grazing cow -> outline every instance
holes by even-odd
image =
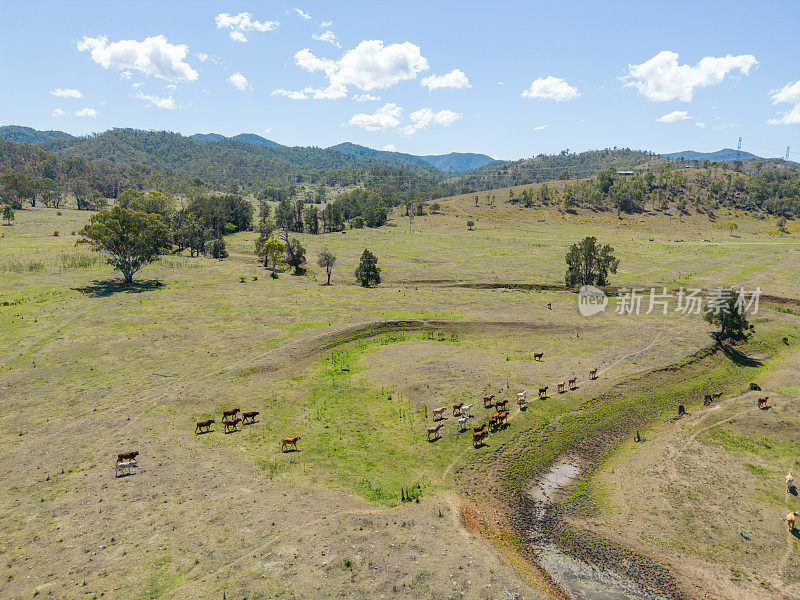
[[[290,445],[295,451],[299,451],[297,447],[297,442],[301,439],[300,436],[283,438],[280,451],[288,451]]]
[[[490,407],[495,396],[494,394],[489,394],[491,395],[487,395],[483,396],[483,403],[485,408]]]
[[[249,422],[254,423],[256,417],[260,414],[259,411],[251,411],[247,412],[242,412],[242,423],[245,424]]]
[[[489,428],[495,428],[497,424],[497,414],[494,414],[489,418],[488,423]]]
[[[507,411],[502,411],[497,414],[497,421],[498,425],[502,424],[507,422],[509,414],[509,412]]]
[[[135,461],[136,457],[139,455],[139,451],[132,451],[130,452],[126,452],[118,454],[117,462],[131,461]]]
[[[787,492],[788,490],[791,494],[791,491],[794,486],[794,482],[793,477],[791,471],[786,475],[786,482]]]
[[[527,391],[523,391],[516,394],[517,399],[518,403],[520,400],[525,400],[527,397]]]
[[[758,408],[762,409],[766,407],[769,397],[767,396],[763,396],[765,397],[760,397],[758,400]]]
[[[500,400],[495,403],[495,407],[499,410],[500,409],[505,408],[508,403],[508,399],[503,399],[505,400]]]
[[[708,406],[708,405],[712,404],[713,400],[712,395],[710,394],[705,394],[704,399],[704,403],[703,401],[704,406]]]
[[[222,414],[223,416],[223,421],[230,418],[235,417],[240,411],[239,407],[234,409],[226,410],[224,410]]]
[[[452,412],[453,416],[460,416],[461,414],[461,410],[464,405],[463,401],[459,403],[455,404],[452,407]]]
[[[711,394],[712,398],[713,399],[715,400],[721,398],[722,394],[722,392],[715,392]]]
[[[482,432],[485,431],[486,427],[486,423],[481,424],[481,425],[473,427],[473,432],[476,433]]]
[[[237,418],[230,420],[224,420],[223,422],[224,428],[224,432],[227,433],[230,431],[236,431],[238,424],[242,422],[241,418],[237,417]]]
[[[196,433],[201,432],[205,427],[206,432],[210,431],[210,426],[215,423],[215,419],[210,419],[206,420],[197,422],[196,427]]]
[[[568,385],[569,389],[575,389],[577,386],[577,379],[576,377],[568,380]]]
[[[466,423],[468,422],[469,417],[465,416],[461,416],[458,420],[460,431],[464,431],[466,427]]]
[[[593,379],[597,379],[597,373],[598,369],[596,368],[593,369],[589,371],[590,379],[595,380]]]
[[[565,392],[566,382],[564,381],[557,383],[557,391],[558,393],[562,393]]]
[[[477,447],[478,445],[482,443],[484,439],[488,434],[485,430],[483,431],[477,432],[473,432],[473,446]]]
[[[800,514],[799,512],[795,511],[796,512],[791,512],[787,514],[786,519],[790,531],[795,530],[795,523],[796,519]]]
[[[518,393],[517,397],[517,401],[519,406],[521,410],[526,406],[527,402],[527,397],[524,395],[519,395]]]
[[[538,352],[540,353],[534,353],[534,360],[538,361],[542,361],[543,357],[543,352]]]
[[[438,416],[438,420],[444,418],[444,413],[447,411],[446,407],[440,407],[433,410],[433,420],[436,421]]]
[[[427,428],[427,440],[431,442],[431,435],[433,435],[435,439],[439,437],[439,432],[440,428],[445,424],[440,423],[435,426]]]
[[[469,404],[469,405],[462,406],[461,411],[462,415],[467,417],[468,418],[472,416],[471,411],[474,406],[473,404]]]
[[[538,390],[539,398],[547,398],[547,391],[549,386],[543,386],[545,387],[540,387]]]

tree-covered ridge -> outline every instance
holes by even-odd
[[[65,132],[52,130],[44,131],[37,130],[29,127],[13,125],[9,125],[0,127],[0,139],[21,143],[41,143],[56,139],[69,139],[74,137]]]

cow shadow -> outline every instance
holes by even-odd
[[[241,431],[240,429],[236,428],[237,429],[232,429],[226,430],[225,429],[224,434],[227,435],[231,433],[237,433]]]
[[[791,535],[795,537],[796,539],[800,540],[800,530],[793,528],[794,529],[790,530]]]
[[[797,497],[798,495],[798,490],[796,486],[795,485],[791,485],[787,490],[789,494],[794,496]]]
[[[108,297],[120,293],[142,293],[164,288],[165,284],[159,280],[136,281],[129,283],[115,279],[94,281],[87,285],[73,288],[72,289],[85,295],[91,297]]]
[[[209,433],[211,433],[215,431],[215,429],[209,429],[205,430],[195,431],[195,435],[203,435]]]

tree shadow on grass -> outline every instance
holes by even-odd
[[[718,344],[728,358],[738,365],[741,366],[757,367],[762,365],[762,361],[750,357],[743,353],[739,350],[728,344],[718,341]]]
[[[88,285],[74,288],[72,289],[91,297],[107,297],[119,293],[141,293],[164,288],[165,284],[159,280],[136,281],[129,283],[115,279],[95,281]]]

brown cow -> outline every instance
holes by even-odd
[[[794,511],[796,512],[791,512],[787,514],[786,519],[789,530],[791,531],[795,530],[796,524],[796,517],[800,516],[800,512]]]
[[[486,423],[481,424],[481,425],[473,427],[473,431],[474,433],[478,433],[486,430]]]
[[[254,423],[256,417],[260,414],[259,411],[251,411],[247,412],[242,412],[242,423],[245,424],[249,422]]]
[[[207,419],[209,420],[200,421],[196,423],[196,433],[201,432],[205,427],[206,432],[210,431],[210,426],[215,423],[215,419]]]
[[[577,386],[577,379],[576,377],[568,380],[568,385],[569,389],[575,389]]]
[[[439,438],[439,431],[444,424],[440,423],[432,427],[427,427],[427,440],[431,442],[431,435],[434,435],[434,439]]]
[[[438,407],[440,408],[433,409],[432,414],[433,412],[433,421],[437,420],[437,416],[440,419],[444,418],[444,414],[447,410],[446,407]]]
[[[224,428],[224,432],[227,433],[230,431],[236,431],[238,424],[242,422],[241,418],[237,417],[237,418],[230,420],[224,420],[223,422]]]
[[[495,404],[495,406],[498,410],[506,407],[508,403],[508,402],[507,398],[503,400],[498,400]]]
[[[291,445],[295,451],[299,451],[297,447],[297,442],[301,439],[300,436],[282,438],[281,451],[287,451]]]
[[[453,404],[452,408],[452,412],[453,416],[460,416],[461,414],[461,410],[465,403],[461,402],[460,403],[454,404]]]
[[[118,456],[117,462],[123,462],[129,460],[134,460],[139,455],[139,451],[131,451],[129,452],[119,453]]]
[[[534,353],[534,360],[538,361],[542,361],[543,357],[543,352],[538,352],[540,353]]]
[[[483,396],[483,402],[485,409],[489,406],[491,406],[491,404],[495,396],[494,394],[489,394],[491,395],[487,395]]]
[[[538,390],[539,398],[547,398],[547,391],[549,386],[543,386],[545,387],[540,387]]]
[[[721,398],[722,394],[722,392],[713,392],[711,395],[713,400],[714,398],[715,400]]]
[[[562,393],[565,392],[566,382],[564,381],[557,383],[557,391],[558,393]]]
[[[486,431],[481,431],[479,432],[474,432],[473,435],[473,446],[477,447],[480,443],[482,443],[488,434]]]
[[[766,407],[769,399],[768,395],[763,397],[758,398],[758,408],[762,409]]]
[[[239,407],[234,409],[226,410],[225,409],[222,413],[223,417],[223,421],[232,417],[235,417],[240,411]]]
[[[593,369],[589,371],[590,379],[594,380],[595,379],[597,378],[597,373],[598,369],[596,368]]]

